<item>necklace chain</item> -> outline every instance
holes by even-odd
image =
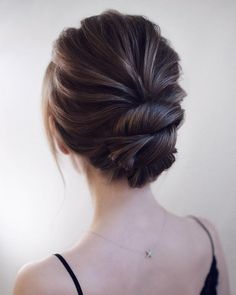
[[[159,241],[159,239],[162,233],[166,220],[166,210],[164,210],[164,214],[162,224],[158,238],[154,244],[154,246],[144,251],[142,250],[133,249],[123,246],[122,245],[107,238],[91,230],[86,230],[83,232],[89,232],[103,239],[112,243],[121,248],[134,252],[145,253],[145,257],[149,257],[148,258],[152,257],[152,252],[155,248]]]

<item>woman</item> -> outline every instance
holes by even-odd
[[[161,35],[159,26],[142,16],[123,14],[115,10],[106,10],[102,14],[82,19],[80,28],[68,28],[63,30],[54,44],[52,58],[47,68],[43,83],[43,110],[45,126],[51,149],[57,162],[57,145],[60,151],[69,156],[75,169],[84,176],[90,190],[94,206],[94,213],[92,221],[86,232],[77,244],[61,253],[54,253],[45,259],[25,265],[18,273],[14,289],[14,295],[25,294],[87,294],[120,294],[161,295],[230,294],[228,276],[225,259],[218,233],[212,223],[206,218],[190,216],[178,216],[168,211],[158,203],[150,188],[151,182],[155,181],[161,173],[171,167],[175,160],[177,131],[184,121],[184,111],[181,106],[181,102],[187,93],[178,84],[180,73],[179,56],[171,46],[169,41]]]

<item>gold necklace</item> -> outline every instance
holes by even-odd
[[[154,244],[155,246],[149,248],[144,251],[142,250],[133,249],[123,246],[122,245],[107,238],[91,230],[84,230],[84,232],[88,232],[93,234],[99,237],[116,245],[119,246],[119,247],[130,251],[142,253],[142,256],[143,254],[145,258],[151,258],[153,255],[153,251],[158,243],[160,237],[162,233],[166,220],[166,210],[164,210],[164,214],[162,224],[158,238]]]

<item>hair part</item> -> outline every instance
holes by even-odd
[[[126,177],[131,187],[141,187],[155,180],[163,171],[168,169],[175,161],[177,130],[182,124],[184,120],[184,110],[181,106],[181,102],[187,94],[178,83],[181,71],[179,55],[171,46],[169,41],[161,35],[160,27],[143,16],[124,14],[109,8],[100,14],[82,19],[80,28],[65,28],[53,43],[52,58],[46,69],[43,81],[42,94],[43,120],[51,150],[57,162],[57,150],[48,118],[53,120],[57,133],[69,149],[85,157],[91,165],[99,169],[112,180],[119,179]]]

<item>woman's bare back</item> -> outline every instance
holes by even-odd
[[[153,255],[150,259],[140,253],[136,253],[120,248],[93,235],[89,235],[83,239],[75,246],[68,250],[61,253],[70,266],[77,278],[82,289],[84,295],[96,295],[107,294],[118,295],[143,294],[154,295],[158,294],[171,295],[199,295],[201,291],[210,268],[212,260],[212,252],[209,238],[204,230],[191,218],[177,216],[173,214],[168,213],[164,231]],[[35,268],[34,275],[38,274],[42,293],[44,287],[43,294],[72,295],[77,294],[75,287],[68,273],[58,259],[53,255],[31,267]],[[217,248],[219,259],[219,269],[224,268],[224,258]],[[230,294],[226,276],[225,283],[219,288],[225,288],[226,293],[218,293],[226,295]],[[143,243],[145,241],[140,241],[136,248]],[[205,224],[208,221],[204,219]]]
[[[182,294],[200,294],[200,292],[207,274],[210,268],[212,258],[210,241],[204,231],[194,221],[189,218],[178,217],[172,214],[168,213],[167,220],[163,234],[151,258],[147,258],[141,253],[134,253],[118,247],[95,236],[90,236],[77,246],[72,249],[61,254],[69,264],[78,278],[82,289],[85,295],[94,294],[128,294],[166,294]],[[72,285],[69,277],[68,282]]]

